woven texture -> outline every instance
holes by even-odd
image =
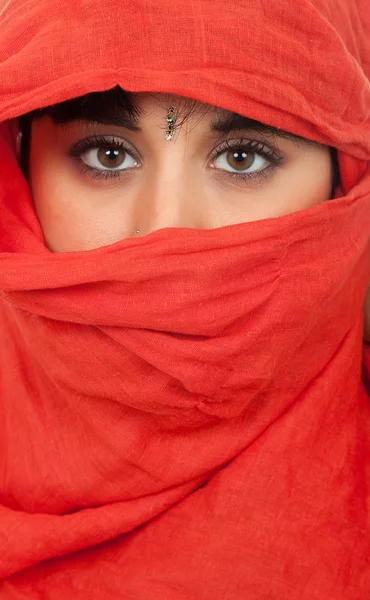
[[[0,600],[113,600],[368,600],[370,596],[370,350],[363,342],[362,306],[370,275],[370,18],[367,0],[257,0],[253,2],[214,0],[1,0],[0,5],[0,513]],[[341,180],[335,199],[287,216],[208,230],[169,228],[91,251],[53,254],[45,247],[29,189],[16,161],[17,116],[89,92],[109,89],[118,84],[130,91],[172,92],[210,103],[338,148]]]

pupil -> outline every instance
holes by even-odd
[[[233,158],[238,162],[243,162],[247,157],[247,153],[245,152],[237,152],[233,154]]]
[[[235,152],[231,151],[227,153],[227,161],[231,167],[235,169],[240,171],[245,170],[252,166],[254,162],[254,153],[240,150]]]
[[[103,166],[110,168],[119,166],[124,160],[125,156],[124,155],[124,151],[116,148],[104,149],[100,148],[98,154],[99,160]]]
[[[115,159],[119,155],[119,151],[117,150],[113,150],[111,149],[106,151],[106,156],[110,158],[111,159]],[[113,154],[113,156],[109,156],[112,154]]]

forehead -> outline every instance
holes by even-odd
[[[97,125],[116,126],[135,131],[140,131],[142,122],[148,112],[156,108],[163,110],[164,123],[165,117],[170,106],[174,106],[176,110],[176,117],[178,125],[182,125],[185,121],[193,123],[207,117],[209,132],[217,134],[226,134],[236,131],[254,131],[264,135],[275,136],[306,144],[312,144],[317,145],[317,143],[261,122],[217,106],[202,103],[193,99],[172,94],[144,92],[136,93],[129,93],[117,87],[103,92],[95,92],[35,111],[38,116],[50,116],[55,125],[66,125],[73,121],[83,121],[92,126]]]

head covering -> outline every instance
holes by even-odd
[[[2,428],[0,448],[0,598],[167,600],[313,600],[366,600],[370,593],[370,405],[362,376],[362,306],[370,274],[370,17],[366,0],[263,0],[259,1],[183,0],[3,0],[0,5],[0,291],[0,409]],[[46,248],[29,189],[16,160],[17,117],[31,110],[118,85],[128,91],[171,92],[225,108],[338,149],[341,183],[333,200],[285,216],[213,229],[167,228],[90,251],[53,254]]]

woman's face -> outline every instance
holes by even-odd
[[[55,252],[87,250],[114,243],[125,238],[144,235],[163,228],[175,227],[209,229],[284,215],[313,206],[329,199],[331,191],[331,155],[328,147],[290,136],[281,137],[269,129],[253,128],[247,119],[212,106],[200,116],[195,114],[180,127],[172,141],[166,141],[166,119],[169,105],[165,95],[137,94],[141,117],[135,122],[127,122],[126,116],[119,126],[88,121],[72,120],[62,125],[55,125],[48,115],[33,121],[30,150],[29,178],[35,206],[48,248]],[[172,97],[171,103],[181,102],[181,98]]]

